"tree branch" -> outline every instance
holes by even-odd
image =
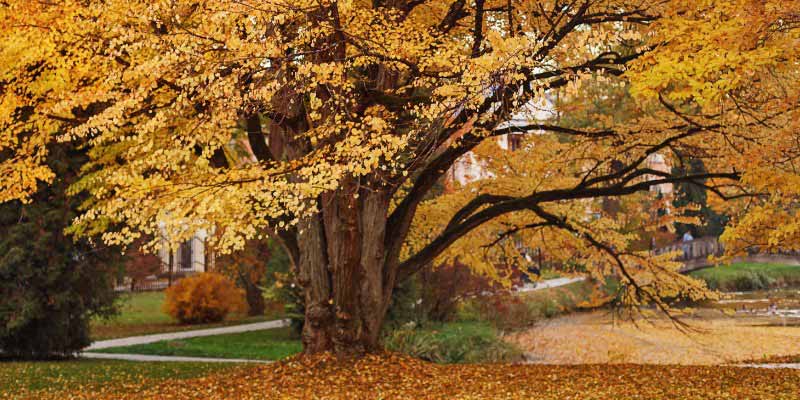
[[[259,114],[256,113],[246,116],[245,124],[249,145],[257,160],[261,162],[271,162],[275,161],[269,148],[266,143],[265,136],[262,129]]]
[[[465,217],[465,212],[460,211],[455,214],[464,216],[460,222],[451,222],[441,234],[421,250],[400,264],[399,278],[404,279],[412,275],[426,264],[442,253],[450,245],[477,227],[495,218],[508,213],[525,210],[533,210],[542,203],[571,200],[627,195],[647,190],[654,186],[669,183],[675,183],[715,178],[727,179],[736,181],[740,179],[740,174],[734,173],[710,173],[690,175],[679,177],[668,177],[645,181],[629,185],[623,185],[631,179],[625,180],[620,184],[604,187],[576,187],[569,189],[559,189],[537,192],[525,197],[509,199],[500,196],[496,197],[487,196],[482,198],[479,205],[471,203],[466,206],[474,210],[481,206],[489,205],[480,211]],[[636,177],[645,174],[641,172],[635,172]],[[607,177],[615,175],[610,173]]]

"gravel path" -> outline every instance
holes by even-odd
[[[284,327],[289,325],[289,320],[278,320],[216,328],[186,331],[130,337],[93,342],[85,351],[97,350],[115,347],[119,347],[151,343],[163,341],[208,336],[264,330]]]

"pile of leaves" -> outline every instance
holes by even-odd
[[[594,365],[560,366],[499,364],[439,365],[396,354],[383,354],[343,362],[329,355],[295,357],[274,364],[235,370],[194,379],[182,380],[145,381],[119,387],[108,387],[89,393],[65,388],[63,392],[40,392],[30,398],[113,399],[167,398],[174,399],[481,399],[516,399],[525,398],[548,399],[720,399],[737,398],[760,399],[795,399],[800,391],[800,370],[774,370],[733,367],[666,366],[644,365]]]

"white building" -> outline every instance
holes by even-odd
[[[446,176],[446,185],[450,185],[457,181],[462,186],[472,182],[487,178],[491,178],[493,174],[485,168],[472,152],[468,152],[458,159],[450,168]],[[511,119],[498,125],[497,130],[505,129],[511,127],[525,127],[537,122],[552,119],[555,115],[555,100],[547,96],[540,101],[528,103],[519,113],[513,115]],[[527,132],[513,133],[501,135],[496,138],[497,143],[502,149],[513,151],[518,149],[522,142],[522,138],[525,133],[539,133],[538,129]]]
[[[158,254],[161,261],[163,272],[182,273],[196,273],[203,272],[213,269],[214,260],[211,252],[206,251],[206,244],[207,232],[201,228],[191,239],[180,244],[177,249],[173,251],[168,240],[162,236],[161,243]]]
[[[665,173],[671,173],[671,167],[665,158],[662,154],[655,153],[648,156],[646,162],[648,168]],[[665,196],[672,194],[674,188],[672,183],[662,183],[651,187],[650,188],[651,191],[659,194]],[[663,179],[663,177],[648,174],[644,177],[645,181],[657,180],[658,179]]]

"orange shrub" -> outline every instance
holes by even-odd
[[[215,273],[200,273],[180,280],[166,291],[166,298],[162,309],[172,317],[181,322],[191,324],[215,322],[222,321],[230,312],[243,312],[246,308],[243,291],[237,288],[234,283],[221,274]]]

